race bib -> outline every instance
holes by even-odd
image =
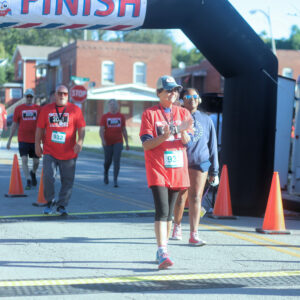
[[[52,132],[51,141],[57,143],[64,144],[66,139],[66,134],[67,133],[63,132],[54,131]]]
[[[178,168],[183,167],[183,152],[180,150],[176,150],[178,151],[165,151],[164,154],[164,166],[167,168]]]

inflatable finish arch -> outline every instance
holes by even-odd
[[[273,170],[276,119],[277,77],[278,64],[277,59],[252,29],[236,11],[227,0],[191,0],[187,1],[177,0],[152,0],[148,2],[146,18],[142,28],[180,28],[191,40],[195,45],[225,78],[223,113],[222,144],[222,162],[228,165],[233,212],[238,215],[249,215],[260,216],[264,213],[268,196]]]
[[[102,0],[95,1],[87,0],[18,0],[6,2],[0,8],[0,28],[27,28],[96,29],[125,30],[139,28],[157,29],[180,28],[192,40],[195,45],[225,78],[225,84],[223,110],[222,146],[222,162],[228,165],[233,212],[238,215],[262,215],[265,210],[273,171],[275,136],[277,83],[277,59],[256,34],[230,4],[227,0]]]

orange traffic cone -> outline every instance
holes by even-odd
[[[34,206],[42,207],[47,205],[47,202],[44,197],[44,191],[43,193],[44,188],[43,183],[43,170],[42,168],[41,174],[39,188],[38,197],[37,202],[31,204]]]
[[[270,191],[266,210],[263,224],[262,228],[256,228],[256,232],[267,234],[290,234],[290,232],[286,230],[284,217],[283,210],[282,199],[278,172],[274,172]]]
[[[222,169],[221,176],[215,203],[213,213],[210,217],[217,219],[236,219],[236,217],[232,215],[231,199],[230,192],[229,184],[228,175],[227,165],[224,165]]]
[[[21,177],[20,172],[18,160],[16,153],[14,156],[11,174],[9,190],[8,194],[5,194],[5,197],[28,197],[24,193]]]

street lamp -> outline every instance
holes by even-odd
[[[258,12],[262,13],[267,19],[269,27],[270,34],[272,46],[272,50],[275,56],[276,54],[276,48],[275,41],[273,37],[271,21],[270,14],[270,12],[266,13],[264,10],[260,9],[254,9],[249,12],[252,14],[254,14]]]

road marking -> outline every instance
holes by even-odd
[[[96,284],[119,283],[149,282],[154,281],[177,281],[200,280],[219,279],[242,278],[254,278],[275,277],[300,276],[300,271],[269,271],[265,272],[256,272],[234,273],[216,273],[202,274],[162,275],[157,275],[126,277],[110,277],[106,278],[104,277],[88,278],[56,279],[44,280],[46,279],[38,280],[24,280],[0,281],[0,287],[41,286],[52,286],[75,285]]]
[[[12,162],[14,162],[10,159],[0,159],[0,164],[7,165],[12,165]]]
[[[78,188],[89,192],[97,195],[102,196],[115,200],[129,204],[134,204],[138,206],[144,208],[151,209],[154,207],[153,206],[147,203],[134,199],[127,197],[114,193],[95,188],[78,183],[77,182],[74,186]]]
[[[201,226],[203,226],[211,230],[215,230],[223,234],[234,237],[238,239],[244,240],[251,243],[269,248],[276,251],[296,257],[300,258],[300,254],[299,253],[295,253],[286,249],[279,248],[277,247],[284,246],[290,248],[294,250],[299,251],[300,250],[295,247],[291,247],[290,245],[270,239],[259,236],[258,235],[239,230],[233,227],[218,224],[210,222],[207,222],[214,226],[207,225],[202,223]],[[261,240],[270,242],[270,243],[274,244],[274,246],[270,245],[266,245],[266,244],[256,240],[240,235],[241,234],[248,235],[257,239],[261,239]],[[221,230],[215,229],[217,227],[236,232],[236,233]]]
[[[98,212],[93,212],[73,213],[69,213],[67,214],[71,216],[90,215],[104,215],[123,214],[136,214],[153,213],[156,211],[154,210],[136,210],[134,211],[118,211]],[[47,218],[54,217],[60,217],[59,215],[55,214],[50,215],[40,214],[33,214],[31,215],[18,215],[4,216],[0,216],[0,219],[19,218],[26,218],[43,217]]]

